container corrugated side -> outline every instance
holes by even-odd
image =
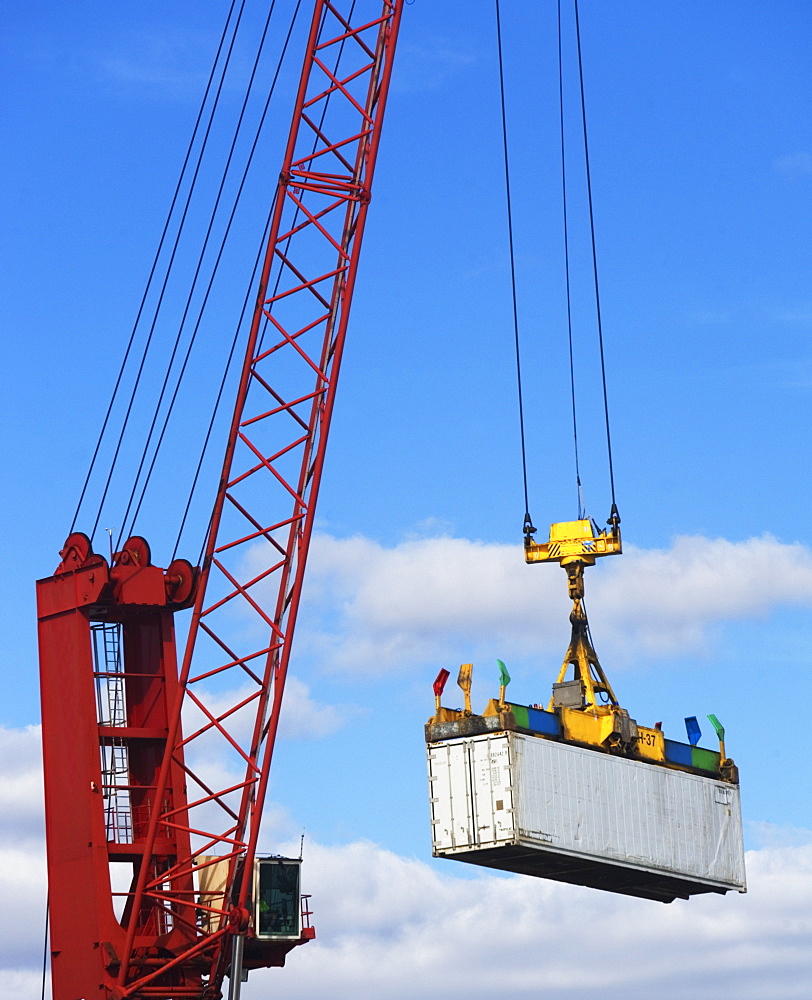
[[[739,788],[723,781],[516,733],[502,733],[433,744],[428,747],[434,854],[475,863],[663,899],[699,892],[745,888]]]

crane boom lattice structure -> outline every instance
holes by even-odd
[[[39,582],[39,602],[54,999],[220,997],[223,978],[229,971],[231,941],[249,930],[254,860],[332,412],[402,8],[402,0],[316,0],[288,141],[273,203],[264,262],[202,566],[198,573],[181,559],[164,571],[152,565],[148,546],[140,536],[128,539],[109,567],[80,533],[70,536],[55,576]],[[276,943],[249,939],[243,957],[246,968],[283,964],[285,953],[299,941]],[[181,668],[175,663],[173,611],[194,606]],[[124,861],[133,871],[127,890],[115,894],[111,874]]]

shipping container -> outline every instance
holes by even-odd
[[[502,732],[430,743],[427,748],[434,855],[494,868],[668,902],[698,893],[746,891],[739,790],[737,784],[680,770],[516,732]]]

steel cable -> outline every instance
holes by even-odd
[[[208,425],[184,509],[174,547],[172,558],[174,559],[181,542],[182,536],[197,486],[216,418],[221,404],[229,370],[232,364],[240,330],[244,321],[257,273],[261,264],[276,199],[275,195],[268,214],[250,278],[247,284],[239,319],[236,325],[225,367],[215,399]],[[245,182],[246,173],[255,153],[259,138],[259,133],[273,95],[286,51],[300,10],[301,0],[297,0],[263,113],[250,153],[240,189]],[[203,535],[198,565],[202,560],[210,525],[210,520]]]
[[[611,520],[617,516],[608,402],[605,360],[598,275],[592,191],[591,183],[584,84],[578,0],[574,0],[575,22],[582,124],[591,240],[592,263],[601,369],[607,449],[612,507]]]
[[[265,251],[272,218],[278,194],[278,188],[268,214],[262,240],[260,244],[229,353],[227,367],[231,365],[241,326],[244,321],[255,279],[261,265]],[[226,379],[227,369],[220,384],[216,400],[191,488],[185,508],[173,555],[173,560],[177,551],[199,477],[205,453],[208,447],[217,411],[221,401]],[[315,154],[318,144],[318,137],[322,132],[332,94],[328,94],[324,102],[318,126],[311,150],[311,155]],[[285,243],[284,257],[286,256],[302,210],[298,206],[294,212],[290,228],[291,232]],[[209,519],[202,540],[197,565],[202,564],[214,514]],[[334,66],[333,75],[337,73],[346,42],[344,38],[340,43]],[[261,353],[268,324],[266,316],[257,344],[257,353]],[[298,0],[285,44],[286,49],[302,0]],[[282,277],[282,266],[280,263],[271,297],[275,297]],[[356,0],[353,0],[348,17],[351,18],[355,10]]]
[[[532,533],[532,523],[529,512],[528,484],[522,386],[521,365],[514,241],[513,227],[506,111],[500,5],[499,0],[495,0],[501,115],[509,249],[514,337],[518,394],[518,402],[524,501],[525,505],[524,530],[526,535]]]
[[[197,486],[215,422],[220,407],[228,376],[232,365],[240,331],[246,315],[254,283],[262,260],[262,256],[273,210],[273,203],[268,215],[263,233],[263,238],[256,256],[249,283],[247,287],[240,314],[231,343],[221,379],[215,399],[193,478],[184,509],[172,555],[173,561],[176,556]],[[205,534],[201,548],[205,549]],[[202,550],[197,564],[202,560]]]
[[[170,207],[141,301],[107,411],[76,510],[72,527],[75,525],[108,424],[141,319],[148,294],[152,283],[181,189],[215,75],[216,70],[228,32],[236,0],[232,1],[226,21],[215,56],[207,84]],[[95,535],[120,451],[122,440],[134,399],[135,386],[131,394],[124,421],[114,453],[91,533],[91,538]],[[148,349],[148,343],[144,349],[143,357]]]
[[[143,295],[138,309],[125,352],[85,479],[71,524],[71,532],[74,530],[105,434],[106,430],[127,364],[141,317],[168,231],[197,134],[225,40],[236,0],[232,0],[207,83],[180,173],[157,249],[154,256]],[[97,526],[101,512],[101,508],[96,519]]]
[[[165,296],[182,235],[198,180],[202,163],[208,144],[215,115],[223,90],[224,83],[245,5],[243,0],[232,34],[208,120],[177,232],[142,355],[119,437],[113,461],[100,504],[99,516],[111,482],[117,460],[132,411]],[[119,533],[116,548],[120,544],[124,536],[125,513]],[[142,467],[147,445],[145,445],[139,467]],[[98,516],[93,528],[94,534],[98,524]]]
[[[254,155],[256,151],[302,0],[298,1],[293,14],[264,106],[220,242],[191,336],[182,362],[145,478],[140,490],[140,494],[127,535],[132,534],[161,448],[212,289],[243,192]],[[168,383],[171,369],[191,305],[192,298],[209,241],[256,76],[275,5],[275,0],[270,7],[224,169],[190,290],[146,443],[124,518],[125,523],[133,502],[151,439],[157,423],[159,411]],[[215,398],[213,421],[221,398],[222,390],[233,356],[234,346],[232,342],[220,388]],[[236,340],[245,306],[235,333]],[[208,438],[207,433],[203,447],[204,453]],[[195,475],[193,486],[198,481]]]
[[[41,1000],[45,1000],[47,972],[48,943],[49,933],[50,893],[46,893],[46,907],[43,952],[41,984]]]
[[[569,244],[569,226],[567,200],[567,181],[564,116],[563,71],[562,36],[561,0],[558,0],[557,8],[559,97],[559,115],[562,195],[564,251],[568,339],[570,373],[571,403],[577,495],[578,513],[579,520],[586,515],[581,482],[577,422],[573,337]]]

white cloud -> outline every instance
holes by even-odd
[[[495,544],[448,537],[406,541],[389,549],[363,537],[340,539],[321,534],[314,539],[306,586],[306,604],[297,641],[300,649],[308,648],[333,668],[363,672],[486,655],[514,657],[566,648],[568,605],[565,576],[557,566],[525,566],[520,546]],[[718,624],[762,617],[781,605],[812,605],[812,553],[802,544],[786,544],[766,536],[740,542],[680,536],[665,550],[646,550],[628,546],[623,557],[608,559],[587,572],[587,604],[599,649],[621,656],[642,653],[651,656],[703,651]]]
[[[41,978],[31,971],[41,965],[44,938],[46,895],[46,872],[44,846],[42,769],[39,725],[20,729],[0,727],[0,968],[4,969],[0,982],[0,1000],[36,995],[28,991],[35,985],[39,997]]]
[[[46,901],[47,895],[44,843],[27,842],[24,849],[10,845],[12,838],[4,836],[0,848],[0,962],[1,969],[36,968],[41,961],[44,941]]]
[[[777,606],[812,605],[812,553],[800,543],[784,544],[767,535],[739,542],[690,536],[677,537],[668,550],[630,549],[627,556],[613,562],[595,588],[598,605],[593,624],[606,631],[612,644],[656,654],[702,649],[714,626],[730,621],[764,618]]]
[[[751,821],[747,824],[749,838],[757,847],[771,849],[787,847],[801,847],[812,845],[812,830],[795,826],[779,825],[765,821]]]
[[[42,984],[41,971],[33,971],[29,969],[8,966],[2,968],[2,976],[0,976],[0,1000],[39,1000],[42,994]],[[50,996],[50,976],[47,976],[46,996]]]
[[[307,847],[303,879],[311,892],[318,941],[293,952],[286,970],[251,975],[244,1000],[259,1000],[273,984],[292,1000],[329,993],[333,1000],[354,999],[360,992],[377,1000],[409,1000],[416,996],[434,1000],[484,1000],[496,994],[513,998],[547,996],[587,1000],[599,990],[649,992],[664,1000],[683,1000],[687,996],[725,996],[743,1000],[788,1000],[808,995],[808,936],[812,926],[812,847],[755,852],[748,854],[750,891],[747,896],[699,897],[667,906],[524,877],[455,877],[451,862],[448,872],[415,860],[402,858],[366,842],[335,848]]]
[[[286,681],[280,722],[279,737],[289,739],[320,738],[338,731],[353,711],[352,707],[344,706],[338,707],[321,703],[312,698],[309,687],[296,677],[289,675]]]
[[[812,155],[808,152],[802,151],[776,158],[773,162],[774,168],[780,173],[788,177],[797,177],[812,174]]]
[[[12,831],[16,842],[41,839],[43,834],[43,795],[41,753],[41,735],[39,726],[31,726],[21,729],[8,728],[0,726],[0,837],[4,837]]]
[[[312,647],[334,667],[364,671],[442,659],[444,655],[463,656],[481,646],[512,642],[523,649],[535,648],[541,635],[568,614],[565,577],[561,571],[524,566],[521,548],[446,537],[410,540],[389,549],[361,536],[342,540],[321,534],[314,540],[306,585],[307,616],[297,639]],[[317,633],[307,626],[315,619],[325,626]]]

